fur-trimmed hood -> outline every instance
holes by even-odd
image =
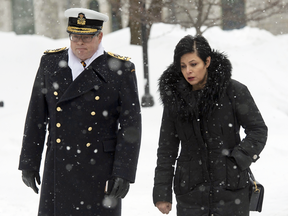
[[[169,107],[170,110],[183,120],[187,120],[194,116],[203,115],[209,116],[213,111],[215,105],[223,95],[231,78],[232,66],[226,55],[217,51],[212,51],[211,58],[211,62],[208,68],[208,77],[207,82],[205,86],[202,90],[196,91],[192,91],[192,87],[185,79],[180,70],[177,70],[174,64],[171,64],[163,73],[159,79],[158,86],[159,86],[160,98],[163,105]]]

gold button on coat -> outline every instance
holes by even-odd
[[[89,126],[88,131],[92,131],[92,127],[90,127]]]
[[[61,124],[59,123],[57,123],[56,126],[56,127],[60,128],[58,127],[61,127]]]
[[[62,111],[61,107],[57,107],[56,110],[59,111],[57,112]]]
[[[96,95],[95,100],[99,100],[100,98],[101,97],[97,96]]]
[[[89,147],[91,146],[91,143],[87,143],[86,146]]]
[[[93,116],[96,114],[95,111],[92,111],[91,114]]]
[[[57,96],[58,94],[58,92],[56,91],[54,91],[54,95]]]
[[[59,143],[61,142],[61,139],[57,138],[59,139],[56,139],[56,142]]]

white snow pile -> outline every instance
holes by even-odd
[[[232,77],[247,85],[257,104],[269,129],[268,142],[259,159],[252,167],[256,179],[265,186],[265,192],[262,216],[288,216],[288,195],[287,190],[288,174],[287,170],[288,160],[288,148],[286,136],[288,129],[288,85],[286,81],[288,65],[287,55],[288,49],[288,35],[275,36],[266,31],[247,27],[241,30],[223,31],[215,26],[204,33],[212,48],[225,52],[231,60],[233,67]],[[4,107],[0,107],[0,160],[1,172],[0,215],[11,216],[26,216],[37,215],[39,197],[29,188],[24,185],[21,179],[21,172],[17,170],[26,113],[32,87],[41,56],[45,50],[69,46],[69,39],[53,40],[42,36],[30,35],[16,35],[11,32],[0,32],[1,45],[0,60],[0,101],[4,101]],[[130,189],[129,193],[123,202],[122,216],[151,216],[162,215],[154,206],[152,200],[152,193],[154,173],[156,162],[156,154],[162,111],[157,90],[157,81],[160,75],[172,61],[174,48],[178,41],[187,34],[195,35],[195,29],[183,29],[177,25],[168,25],[159,23],[153,25],[148,45],[149,59],[150,92],[154,99],[155,104],[152,108],[142,108],[143,130],[143,135],[136,182]],[[130,29],[126,28],[104,36],[103,43],[105,50],[118,54],[131,57],[131,61],[135,63],[138,83],[140,101],[144,93],[144,80],[142,60],[142,50],[140,46],[130,45]],[[176,215],[174,202],[171,215]],[[250,215],[258,215],[259,213],[254,212]]]

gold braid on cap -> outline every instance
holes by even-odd
[[[87,28],[82,28],[69,26],[68,25],[67,30],[72,32],[75,33],[95,33],[99,30],[95,29]]]

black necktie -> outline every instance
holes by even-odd
[[[85,69],[86,65],[85,61],[81,61],[81,63]]]

